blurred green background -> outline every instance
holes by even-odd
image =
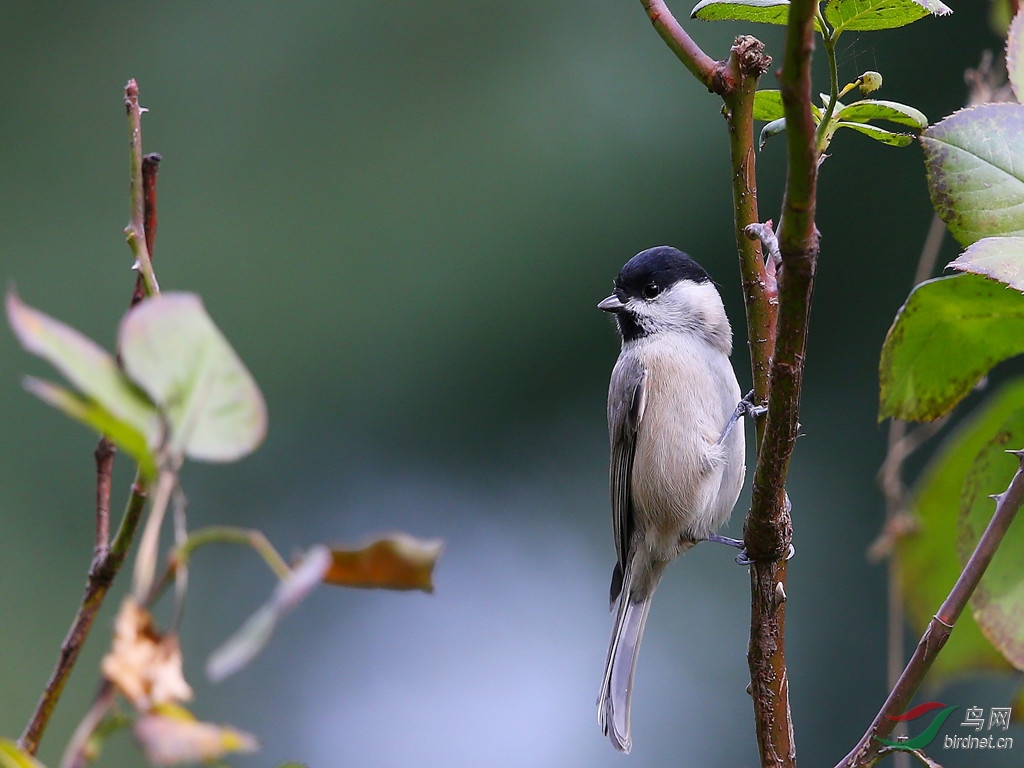
[[[732,235],[727,147],[719,106],[666,50],[637,2],[410,2],[387,4],[337,2],[3,3],[0,32],[0,251],[4,277],[25,299],[109,346],[134,282],[121,231],[127,220],[127,138],[121,91],[129,76],[141,83],[145,150],[162,152],[156,268],[163,288],[197,291],[261,384],[270,408],[270,436],[257,454],[234,466],[189,465],[183,475],[192,525],[223,522],[262,528],[283,552],[395,528],[447,541],[433,596],[322,589],[288,619],[256,665],[215,687],[203,681],[203,660],[268,594],[274,580],[250,551],[211,548],[196,558],[182,639],[198,715],[258,733],[264,750],[235,764],[270,767],[291,758],[319,766],[624,766],[598,730],[594,706],[611,623],[606,601],[613,551],[608,517],[604,397],[617,342],[610,320],[595,309],[622,263],[642,248],[669,242],[687,250],[716,276],[737,330],[735,359],[742,385],[750,382]],[[885,429],[876,425],[877,356],[885,331],[906,294],[931,216],[919,147],[898,150],[841,132],[820,177],[822,251],[799,441],[790,482],[799,554],[790,567],[788,643],[792,700],[802,764],[833,765],[862,732],[884,697],[885,571],[863,557],[883,518],[873,477],[884,453]],[[18,735],[48,675],[80,593],[91,554],[94,437],[21,391],[21,373],[52,374],[0,332],[0,735]],[[670,569],[652,611],[636,684],[632,765],[754,765],[756,756],[746,678],[748,580],[727,552],[702,546]],[[843,37],[838,55],[843,83],[872,68],[886,78],[880,97],[913,103],[935,121],[964,101],[963,71],[999,42],[987,27],[987,3],[961,2],[952,18],[924,20],[904,30]],[[122,577],[76,670],[40,753],[51,766],[92,697]],[[751,30],[779,57],[781,29],[686,23],[709,53],[724,57],[734,34]],[[1004,681],[973,681],[932,693],[961,706],[1006,706],[1012,687]],[[776,138],[759,157],[762,216],[778,218],[784,143]],[[1024,734],[1017,752],[935,755],[946,766],[1019,766]],[[139,765],[139,757],[123,736],[112,743],[103,765]],[[119,510],[131,476],[121,461],[113,506]],[[740,535],[746,492],[729,530]]]

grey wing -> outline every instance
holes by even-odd
[[[646,386],[647,370],[636,357],[622,355],[619,359],[612,373],[608,402],[608,422],[611,451],[610,466],[610,483],[612,518],[617,560],[613,573],[610,594],[610,602],[613,606],[621,591],[634,524],[631,483],[637,433],[646,406]]]

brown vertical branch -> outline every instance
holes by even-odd
[[[767,419],[754,479],[752,503],[745,527],[745,542],[751,560],[751,634],[748,653],[756,727],[762,766],[795,766],[795,746],[789,702],[784,640],[785,610],[786,555],[793,532],[785,483],[797,432],[808,323],[818,251],[818,236],[815,224],[817,167],[818,157],[815,148],[815,127],[810,110],[811,84],[810,64],[814,47],[813,21],[817,3],[812,0],[795,0],[791,3],[780,83],[787,124],[788,169],[782,216],[778,231],[782,263],[779,281],[778,335],[772,364]]]
[[[162,157],[157,153],[151,153],[142,157],[141,166],[141,171],[143,198],[143,217],[146,247],[152,263],[157,226],[157,204],[156,189],[157,175]],[[131,301],[131,306],[134,306],[147,296],[142,271],[137,276],[134,292]]]
[[[111,492],[111,477],[116,451],[115,444],[103,437],[95,450],[97,483],[96,488],[96,529],[94,551],[81,601],[60,649],[57,661],[44,690],[19,740],[19,746],[30,755],[35,754],[44,731],[68,680],[106,595],[126,557],[143,512],[148,494],[148,481],[137,474],[114,541],[110,541],[109,509]],[[125,91],[125,105],[129,121],[131,172],[131,219],[126,231],[129,244],[135,254],[139,270],[136,293],[141,286],[144,296],[158,291],[150,257],[156,226],[156,171],[160,155],[142,156],[141,115],[144,111],[139,105],[137,84],[134,79],[128,82]],[[152,232],[147,232],[146,225],[152,225]],[[132,305],[138,302],[133,294]]]
[[[756,403],[767,401],[770,363],[773,354],[775,338],[775,308],[769,296],[769,279],[763,259],[760,242],[747,236],[747,227],[760,222],[758,209],[754,136],[753,102],[759,78],[770,67],[771,58],[764,54],[764,45],[753,37],[741,36],[735,40],[727,68],[727,81],[736,86],[723,94],[729,136],[735,233],[747,317],[748,339],[755,398]],[[758,438],[764,425],[762,420],[758,425]]]

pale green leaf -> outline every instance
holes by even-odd
[[[43,768],[43,765],[34,758],[22,750],[14,741],[4,738],[0,738],[0,768]]]
[[[319,545],[310,549],[302,560],[285,579],[279,582],[269,600],[247,619],[240,629],[211,654],[206,665],[207,676],[215,682],[220,681],[248,665],[265,647],[281,617],[302,600],[321,582],[331,565],[332,559],[330,550],[325,546]]]
[[[982,275],[1006,284],[1015,289],[1024,292],[1024,237],[1018,236],[984,238],[973,243],[956,259],[948,265],[950,268]]]
[[[129,380],[118,366],[115,358],[90,339],[69,326],[21,302],[12,289],[6,296],[6,311],[11,328],[24,348],[31,353],[46,360],[64,375],[86,398],[94,401],[115,419],[144,438],[148,447],[155,448],[160,436],[160,420],[158,412],[142,391]]]
[[[170,429],[168,448],[171,454],[207,461],[230,461],[248,454],[262,441],[266,430],[266,410],[263,398],[251,375],[228,342],[210,318],[198,296],[185,293],[164,293],[145,300],[129,311],[120,328],[119,346],[125,371],[163,410]]]
[[[80,396],[58,385],[33,377],[25,377],[24,385],[27,390],[48,404],[107,437],[138,462],[141,471],[147,478],[155,478],[157,471],[154,455],[147,442],[147,438],[127,423],[118,420],[97,402]]]
[[[1007,418],[1024,409],[1024,378],[1003,386],[958,425],[936,452],[911,490],[909,507],[918,519],[915,531],[898,542],[901,560],[901,584],[910,623],[918,634],[922,632],[958,577],[962,567],[956,551],[961,493],[965,479],[974,459]],[[984,637],[970,612],[964,612],[930,673],[940,678],[986,670],[1004,670],[1009,668],[1005,660]]]
[[[1024,556],[1024,526],[1011,525],[970,601],[974,618],[984,635],[1003,656],[1018,669],[1024,670],[1024,573],[1020,566]],[[958,533],[956,544],[961,563],[966,563],[992,517],[997,503],[988,496],[1004,492],[1021,463],[1006,450],[1024,448],[1024,403],[1020,408],[1007,418],[978,454],[968,472],[961,497]]]
[[[788,18],[789,0],[702,0],[691,10],[691,17],[706,21],[734,20],[786,25]]]
[[[930,194],[935,209],[960,243],[965,246],[985,237],[1001,235],[1024,235],[1024,105],[1009,103],[982,105],[958,111],[922,133],[921,140],[924,150]]]
[[[953,408],[996,363],[1024,352],[1024,296],[996,282],[973,274],[938,278],[921,283],[913,290],[898,314],[884,341],[879,368],[880,384],[880,419],[890,417],[919,421],[935,419]]]
[[[847,30],[857,30],[861,31],[887,29],[905,26],[930,14],[940,16],[952,13],[950,8],[937,0],[829,0],[824,9],[824,16],[836,35]]]
[[[1018,12],[1010,24],[1007,38],[1005,55],[1008,78],[1017,102],[1024,102],[1024,13]]]
[[[926,116],[918,110],[910,106],[890,101],[863,99],[842,108],[836,114],[837,119],[843,121],[864,123],[872,120],[883,120],[898,124],[922,129],[926,127],[928,123]]]
[[[854,130],[882,143],[893,146],[906,146],[913,142],[914,138],[912,135],[903,133],[891,132],[866,123],[849,122],[837,121],[835,124],[836,128],[846,128]]]
[[[755,92],[753,107],[753,116],[755,120],[770,122],[783,117],[784,113],[784,109],[781,97],[781,92],[778,90],[761,90]]]

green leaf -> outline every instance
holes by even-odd
[[[47,361],[63,374],[80,392],[124,426],[118,433],[132,432],[142,437],[147,446],[154,449],[161,435],[159,413],[142,391],[125,376],[113,356],[76,330],[45,314],[24,304],[13,290],[8,292],[6,299],[6,309],[10,326],[23,347],[29,352]],[[134,452],[138,449],[125,445],[126,449]],[[32,390],[39,396],[41,390]]]
[[[880,418],[893,417],[909,420],[931,420],[945,414],[968,393],[981,377],[1000,361],[1024,352],[1024,296],[996,282],[974,275],[958,275],[925,281],[914,289],[899,312],[885,339],[880,360]]]
[[[895,102],[880,100],[863,99],[841,109],[836,114],[837,119],[843,121],[864,123],[872,120],[885,120],[889,122],[921,129],[925,128],[928,123],[926,116],[915,108]]]
[[[1024,13],[1017,13],[1008,29],[1005,55],[1008,78],[1014,94],[1018,102],[1024,101]]]
[[[761,90],[755,92],[753,107],[753,119],[768,122],[782,118],[784,114],[784,109],[781,97],[781,92],[778,90]]]
[[[25,377],[24,385],[27,390],[48,404],[107,437],[138,462],[141,472],[149,479],[155,478],[157,471],[155,459],[146,437],[128,424],[117,419],[99,404],[92,400],[84,398],[58,385],[33,377]]]
[[[786,25],[788,18],[789,0],[702,0],[691,10],[691,18],[707,21],[734,20]]]
[[[42,764],[18,747],[17,743],[11,740],[4,738],[0,738],[0,768],[43,768]]]
[[[1024,525],[1011,525],[970,601],[974,618],[984,635],[1016,669],[1024,670],[1024,575],[1020,567],[1024,554]],[[1005,451],[1024,447],[1024,404],[1002,423],[998,431],[977,455],[967,475],[963,489],[956,547],[962,564],[966,563],[991,519],[996,505],[990,495],[1004,492],[1020,465],[1019,460]]]
[[[835,128],[848,128],[863,134],[875,140],[888,145],[895,146],[906,146],[913,142],[914,137],[909,134],[888,131],[866,123],[836,121]]]
[[[937,0],[830,0],[824,8],[824,17],[831,26],[835,35],[848,30],[857,30],[862,31],[888,29],[904,26],[920,19],[929,14],[940,16],[952,13],[951,9]]]
[[[250,453],[263,439],[266,429],[266,409],[262,395],[247,369],[206,312],[200,297],[186,293],[164,293],[141,302],[126,315],[119,332],[119,346],[125,371],[163,409],[170,427],[168,449],[172,455],[184,455],[196,460],[231,461]]]
[[[765,124],[762,129],[759,136],[758,149],[762,150],[768,139],[784,131],[786,126],[785,118],[781,118]]]
[[[932,202],[937,212],[960,243],[966,246],[984,237],[1000,235],[1024,235],[1024,105],[1004,103],[982,105],[959,111],[928,129],[921,135]]]
[[[1024,292],[1024,237],[1016,236],[983,238],[970,245],[960,256],[947,266],[962,271],[982,275],[1006,284],[1015,289]]]
[[[240,629],[211,654],[206,665],[207,676],[217,683],[248,665],[265,646],[282,616],[305,598],[321,581],[331,565],[332,560],[331,551],[325,546],[319,545],[310,549],[302,560],[285,579],[279,582],[268,602],[250,616]]]
[[[1008,417],[1024,408],[1024,379],[1018,379],[1003,386],[958,425],[936,452],[911,490],[909,507],[915,514],[919,525],[913,533],[900,539],[898,544],[901,560],[901,584],[910,623],[918,633],[922,632],[956,580],[962,568],[955,548],[962,487],[973,460]],[[985,638],[970,613],[965,611],[934,665],[933,674],[943,677],[975,671],[1008,669],[1007,663]]]

